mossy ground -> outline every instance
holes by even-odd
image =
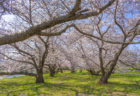
[[[140,75],[137,74],[140,74],[140,73],[132,74],[116,74],[118,73],[113,74],[109,80],[110,83],[106,85],[102,85],[102,86],[97,84],[98,80],[99,80],[99,76],[92,76],[88,74],[87,73],[87,72],[73,74],[68,72],[64,72],[66,73],[57,73],[55,77],[51,77],[47,74],[44,75],[45,81],[45,83],[43,84],[35,84],[35,78],[33,77],[28,76],[18,77],[8,79],[4,79],[0,80],[0,96],[140,96]]]

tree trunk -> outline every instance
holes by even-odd
[[[107,84],[108,82],[109,77],[110,77],[114,70],[117,63],[119,57],[124,49],[124,48],[128,47],[126,45],[122,45],[121,49],[115,54],[114,59],[111,64],[109,69],[108,72],[105,72],[102,66],[102,69],[101,67],[102,75],[98,83],[101,84]],[[103,65],[103,64],[102,63],[102,65]]]
[[[55,71],[53,70],[50,71],[50,76],[53,77],[54,77],[55,73]]]
[[[76,71],[72,69],[71,68],[71,73],[76,73]]]
[[[102,85],[103,84],[107,84],[108,82],[108,80],[110,76],[109,74],[104,74],[106,75],[102,75],[98,83]]]
[[[63,73],[63,69],[61,67],[60,72]]]
[[[43,70],[41,69],[37,71],[36,79],[36,83],[44,83],[43,72]]]
[[[75,67],[76,66],[72,66],[71,69],[71,73],[75,73],[76,72]]]
[[[56,72],[59,72],[63,73],[63,69],[62,68],[58,68],[58,71]]]
[[[99,75],[99,73],[100,71],[95,72],[93,69],[89,69],[87,70],[90,74],[91,75]]]
[[[79,71],[81,74],[83,70],[81,69]]]

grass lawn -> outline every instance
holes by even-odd
[[[140,96],[140,75],[138,75],[136,74],[140,74],[140,73],[135,74],[135,75],[131,74],[116,74],[118,73],[113,74],[109,80],[110,83],[106,85],[98,85],[97,82],[99,80],[99,76],[92,76],[87,74],[86,72],[73,74],[68,72],[64,72],[66,73],[59,73],[54,77],[49,77],[48,73],[44,75],[45,81],[45,83],[43,84],[35,84],[35,78],[33,77],[28,76],[18,77],[7,79],[1,79],[0,82],[0,96]]]

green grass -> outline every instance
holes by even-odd
[[[97,84],[98,80],[99,80],[99,76],[92,76],[87,74],[86,72],[73,74],[68,72],[64,72],[66,73],[59,73],[54,77],[49,77],[48,73],[44,75],[45,81],[45,83],[43,84],[35,84],[35,78],[33,77],[27,76],[11,78],[12,79],[4,79],[0,80],[0,96],[140,96],[140,75],[124,74],[116,74],[118,73],[113,74],[109,80],[110,83],[106,85],[102,85],[102,86]]]

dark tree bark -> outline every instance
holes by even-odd
[[[58,71],[59,72],[63,73],[63,69],[61,68],[59,68]]]
[[[75,66],[71,66],[71,73],[76,73],[76,71]]]
[[[56,73],[55,70],[50,70],[50,76],[53,77],[54,77],[55,73]]]
[[[103,84],[107,84],[108,82],[108,80],[111,74],[110,75],[108,74],[102,74],[102,75],[98,83],[102,85]]]
[[[83,70],[81,69],[79,71],[81,74]]]
[[[92,75],[99,75],[99,72],[101,71],[97,71],[97,72],[91,69],[88,69],[90,70],[86,70]]]
[[[50,74],[48,74],[52,77],[54,77],[56,72],[58,72],[58,68],[56,64],[47,64],[48,69]]]
[[[37,69],[36,81],[36,83],[44,83],[43,70],[44,69],[39,69],[38,71]]]

